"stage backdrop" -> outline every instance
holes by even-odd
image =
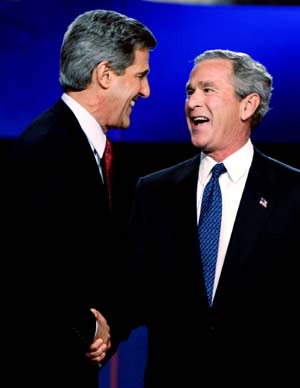
[[[138,0],[103,1],[83,0],[55,0],[40,2],[33,0],[0,1],[0,26],[1,46],[0,75],[2,91],[0,95],[0,141],[3,147],[14,139],[36,115],[56,101],[62,93],[58,81],[60,47],[63,35],[68,25],[79,13],[96,8],[114,9],[141,20],[152,29],[158,39],[158,46],[151,55],[149,80],[152,94],[149,99],[138,101],[131,115],[131,127],[125,131],[114,130],[109,133],[124,152],[124,159],[136,144],[135,159],[130,159],[128,169],[132,174],[140,175],[183,159],[194,152],[189,146],[190,140],[184,116],[185,87],[195,56],[207,49],[220,48],[245,51],[267,66],[274,78],[274,88],[271,104],[271,110],[253,136],[254,143],[264,144],[264,150],[272,149],[274,156],[282,157],[287,161],[300,166],[299,154],[300,132],[298,123],[300,79],[298,72],[300,60],[300,6],[283,6],[223,5],[213,6],[161,3]],[[147,343],[146,328],[140,328],[119,348],[118,358],[104,368],[101,374],[100,388],[141,388]]]
[[[271,105],[271,110],[267,115],[264,122],[254,135],[254,140],[260,143],[300,143],[300,133],[298,121],[300,80],[298,70],[300,59],[300,6],[277,6],[225,5],[213,6],[161,3],[138,0],[109,1],[75,0],[54,0],[46,2],[38,2],[34,0],[0,1],[1,60],[0,65],[1,82],[0,127],[0,138],[15,137],[37,114],[55,101],[61,94],[58,78],[59,52],[63,34],[68,24],[81,12],[96,8],[111,8],[139,19],[152,29],[158,40],[158,45],[150,60],[151,71],[149,77],[151,88],[151,98],[137,102],[132,114],[132,125],[128,131],[112,131],[114,139],[126,142],[190,142],[184,115],[185,85],[195,57],[205,49],[222,48],[248,52],[256,59],[264,63],[274,77],[274,89]]]

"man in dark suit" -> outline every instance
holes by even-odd
[[[268,111],[272,88],[272,78],[264,66],[246,54],[224,50],[209,50],[197,57],[186,86],[187,93],[185,111],[192,142],[201,151],[198,155],[177,165],[143,177],[138,180],[129,232],[129,257],[123,273],[126,283],[121,291],[130,290],[118,320],[110,321],[112,332],[112,342],[124,339],[131,330],[141,325],[148,328],[148,354],[145,373],[145,388],[186,387],[256,387],[291,386],[299,384],[297,353],[299,342],[299,285],[300,187],[300,171],[262,154],[251,142],[250,135]],[[208,301],[204,278],[198,228],[202,197],[212,169],[217,163],[223,163],[226,170],[218,179],[222,197],[222,215],[217,258],[213,275],[212,302]]]
[[[6,360],[10,363],[15,362],[17,372],[9,377],[4,386],[55,387],[71,387],[98,388],[99,363],[110,346],[110,328],[98,310],[106,311],[105,305],[109,303],[110,290],[106,281],[109,276],[110,262],[118,246],[118,221],[109,205],[106,184],[101,163],[107,141],[106,134],[110,128],[127,128],[130,124],[130,114],[138,98],[148,98],[150,91],[147,77],[149,70],[149,54],[156,44],[156,39],[150,30],[138,21],[111,10],[92,10],[79,15],[70,25],[65,33],[61,49],[60,66],[60,83],[64,92],[61,98],[51,107],[34,120],[16,141],[9,159],[10,164],[7,176],[5,210],[7,248],[5,274],[11,293],[4,302],[6,311],[4,323],[9,333],[4,340],[7,345]],[[118,203],[116,194],[116,209],[123,205]]]

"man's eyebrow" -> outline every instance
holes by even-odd
[[[187,91],[189,89],[194,89],[196,87],[204,88],[209,87],[216,87],[216,85],[214,81],[201,81],[197,82],[197,83],[195,87],[194,87],[190,84],[192,83],[187,83],[186,86]]]
[[[146,69],[148,70],[145,70],[137,73],[144,76],[148,74],[149,74],[150,70],[151,69]]]
[[[199,81],[197,85],[201,87],[215,86],[215,82],[213,81]]]

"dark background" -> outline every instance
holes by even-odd
[[[99,8],[112,9],[136,18],[145,23],[157,37],[158,45],[150,58],[151,71],[149,77],[151,95],[149,99],[138,101],[131,115],[131,126],[127,131],[111,130],[109,134],[121,155],[133,185],[138,176],[173,164],[193,155],[198,151],[191,145],[184,114],[185,86],[195,56],[206,49],[221,48],[247,52],[265,65],[274,78],[274,89],[271,101],[271,108],[260,127],[254,132],[252,140],[262,151],[296,167],[300,167],[300,131],[298,121],[300,102],[299,96],[300,84],[299,68],[300,58],[300,6],[298,1],[245,1],[180,1],[176,4],[170,1],[165,2],[136,0],[103,1],[87,0],[52,0],[40,2],[35,0],[0,0],[0,79],[1,83],[0,104],[0,156],[1,168],[5,168],[5,158],[15,138],[35,116],[55,102],[62,92],[58,81],[59,53],[63,35],[69,23],[79,14],[87,10]],[[118,377],[111,380],[109,364],[101,375],[101,388],[141,388],[146,345],[146,331],[141,329],[132,334],[131,338],[119,349],[119,362]]]

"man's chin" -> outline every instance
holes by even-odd
[[[128,120],[124,121],[121,126],[120,129],[125,129],[129,128],[130,124],[130,120],[128,117]]]

